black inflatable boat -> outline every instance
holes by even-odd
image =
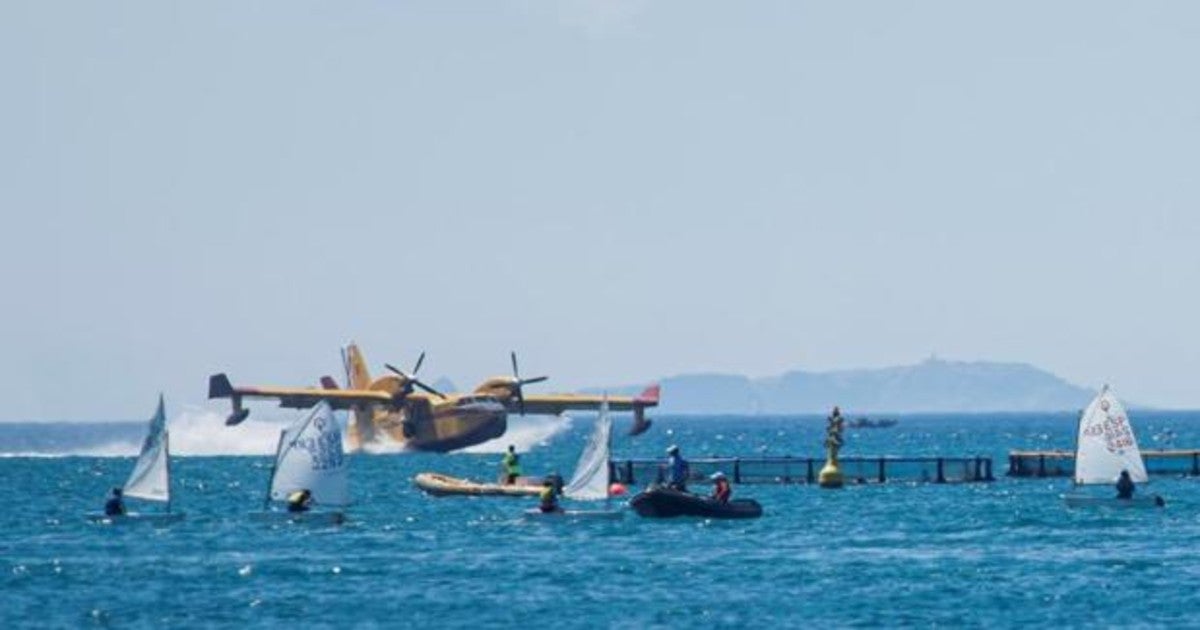
[[[639,516],[657,518],[667,518],[683,516],[696,516],[710,518],[756,518],[762,516],[762,506],[754,499],[736,499],[723,504],[710,498],[676,490],[666,487],[654,487],[635,495],[628,503]]]

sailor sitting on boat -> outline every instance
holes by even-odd
[[[290,512],[305,512],[310,510],[313,502],[312,494],[310,490],[306,489],[302,489],[291,493],[287,496],[287,510]]]
[[[668,463],[669,478],[668,482],[668,486],[672,488],[683,492],[687,491],[686,485],[689,474],[689,466],[686,460],[682,458],[678,445],[672,445],[666,450],[669,456]]]
[[[548,477],[543,480],[543,486],[539,494],[539,508],[541,512],[546,513],[560,512],[562,510],[558,503],[558,496],[559,492],[552,478]]]
[[[714,500],[722,504],[728,503],[732,493],[731,486],[726,476],[723,472],[718,471],[709,477],[714,483],[713,491],[711,497]]]
[[[106,516],[117,516],[124,515],[126,511],[123,501],[123,492],[121,488],[114,487],[111,491],[109,498],[106,502],[104,512]]]
[[[1135,485],[1130,476],[1128,470],[1122,470],[1116,483],[1117,499],[1132,499],[1135,491]]]

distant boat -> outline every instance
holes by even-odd
[[[1112,491],[1121,471],[1127,471],[1134,484],[1148,483],[1148,475],[1130,422],[1123,406],[1106,384],[1081,415],[1078,426],[1075,456],[1074,489],[1062,497],[1068,507],[1163,507],[1165,500],[1157,494],[1137,495],[1126,500],[1112,495],[1101,496],[1080,491],[1083,486],[1105,486]]]
[[[101,513],[88,513],[88,519],[94,522],[144,522],[156,525],[166,525],[183,520],[184,514],[171,511],[171,485],[169,443],[169,433],[166,427],[165,406],[161,393],[156,413],[151,420],[136,463],[128,479],[122,488],[122,497],[165,503],[164,512],[127,512],[121,515],[108,515]]]
[[[896,425],[899,421],[892,419],[871,420],[870,418],[862,417],[848,421],[847,428],[888,428]]]
[[[334,525],[343,523],[346,515],[339,509],[350,504],[348,481],[348,463],[343,450],[341,431],[327,402],[321,401],[299,421],[281,432],[274,460],[263,511],[250,515],[256,520],[268,522],[286,522],[290,521],[321,525]],[[282,504],[291,494],[308,490],[315,508],[305,511],[287,511]]]
[[[567,509],[557,512],[543,512],[537,508],[525,511],[528,517],[539,518],[559,518],[618,519],[623,517],[624,511],[612,509],[607,503],[611,500],[610,487],[610,460],[612,424],[606,395],[601,404],[595,427],[581,454],[571,479],[564,488],[563,493],[566,498],[578,501],[606,501],[605,509],[594,510]]]

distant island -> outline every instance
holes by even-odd
[[[1094,395],[1094,391],[1070,383],[1047,371],[1022,363],[948,361],[931,357],[915,365],[822,372],[792,371],[776,377],[756,378],[727,374],[683,374],[662,379],[662,400],[659,413],[735,413],[748,414],[825,413],[835,404],[841,405],[849,414],[1026,411],[1070,411],[1082,409]],[[643,385],[606,388],[611,393],[636,394]]]

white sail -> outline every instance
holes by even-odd
[[[170,483],[168,438],[163,398],[161,394],[157,410],[150,422],[148,433],[144,439],[138,459],[130,476],[123,487],[123,493],[127,497],[166,502],[170,500]]]
[[[594,429],[579,459],[572,478],[565,488],[563,493],[569,498],[583,500],[598,500],[608,498],[609,480],[610,441],[611,437],[612,423],[609,413],[607,397],[605,397]]]
[[[327,402],[322,400],[303,419],[282,432],[270,488],[270,499],[284,501],[291,492],[307,489],[312,493],[314,504],[330,506],[341,506],[349,504],[348,475],[347,462],[343,449],[341,431]]]
[[[1132,480],[1139,483],[1147,481],[1147,475],[1132,427],[1123,406],[1106,385],[1087,408],[1079,422],[1076,451],[1074,480],[1076,484],[1114,484],[1122,470],[1127,470]]]

